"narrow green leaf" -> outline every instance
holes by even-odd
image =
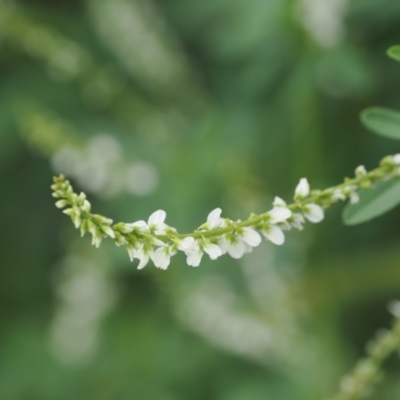
[[[362,113],[360,117],[363,124],[367,128],[375,133],[379,134],[388,138],[400,140],[400,112],[393,110],[381,107],[373,107],[365,109]]]
[[[390,181],[382,182],[371,189],[367,190],[362,190],[360,193],[360,202],[354,205],[348,204],[345,208],[343,214],[343,222],[347,225],[356,225],[368,221],[385,213],[400,204],[400,179],[396,179]]]
[[[400,62],[400,45],[394,45],[389,48],[387,52],[388,56],[397,61]]]

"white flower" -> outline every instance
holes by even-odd
[[[350,192],[350,203],[353,204],[357,204],[360,200],[359,194],[354,190]]]
[[[158,210],[153,213],[149,218],[148,223],[149,229],[158,235],[165,235],[167,226],[164,222],[166,217],[166,212],[162,210]]]
[[[148,232],[149,228],[148,224],[144,221],[142,220],[140,220],[133,223],[129,224],[129,227],[126,228],[132,230],[130,232],[126,232],[128,233],[132,232],[134,230],[139,233],[141,233]]]
[[[339,189],[335,189],[332,194],[332,199],[335,200],[346,200],[346,196],[343,192],[343,190]]]
[[[190,266],[194,267],[198,267],[199,266],[203,255],[203,251],[201,250],[199,246],[195,249],[189,253],[187,255],[187,264]]]
[[[295,198],[303,198],[309,196],[310,192],[310,187],[308,182],[306,178],[301,178],[300,181],[295,190]]]
[[[156,267],[161,269],[166,270],[170,263],[170,257],[176,254],[176,250],[171,246],[165,246],[159,248],[155,250],[151,257]]]
[[[279,197],[277,195],[274,199],[273,204],[274,207],[285,207],[287,206],[286,202],[282,199]]]
[[[313,223],[317,223],[323,220],[324,217],[324,213],[323,208],[316,204],[308,204],[304,206],[303,211],[304,215],[309,221]]]
[[[189,236],[179,241],[178,245],[178,249],[185,252],[189,250],[194,244],[195,243],[195,239],[193,237]]]
[[[148,263],[154,252],[153,247],[148,245],[145,249],[143,245],[144,244],[138,244],[135,246],[127,246],[127,250],[131,261],[133,261],[135,257],[136,258],[140,260],[139,264],[137,268],[139,270],[144,268]]]
[[[366,169],[364,165],[362,165],[358,166],[355,170],[355,174],[357,177],[361,177],[367,174],[367,173]]]
[[[393,160],[394,164],[399,165],[400,165],[400,154],[397,154],[393,156]]]
[[[218,238],[218,246],[220,247],[222,254],[226,254],[229,246],[230,242],[226,235],[223,235]]]
[[[292,227],[288,221],[283,221],[281,222],[280,222],[276,224],[280,229],[285,230],[291,230],[292,228]]]
[[[221,216],[222,210],[219,208],[217,208],[212,211],[209,214],[207,218],[207,222],[205,224],[201,225],[200,229],[204,230],[208,230],[215,229],[222,226],[224,222],[224,220]]]
[[[105,225],[104,224],[101,228],[104,233],[113,239],[115,239],[115,233],[113,229],[109,226]]]
[[[181,241],[178,245],[178,249],[182,251],[184,251],[187,256],[187,264],[190,266],[197,267],[200,263],[203,255],[203,251],[200,246],[198,242],[192,237],[187,237]]]
[[[303,225],[305,222],[304,216],[299,213],[293,213],[291,218],[289,222],[290,222],[293,227],[299,230],[303,230]]]
[[[281,245],[283,244],[285,239],[284,234],[281,229],[276,226],[272,225],[265,225],[263,228],[262,232],[265,237],[273,243],[277,245]]]
[[[275,207],[270,211],[268,213],[270,217],[269,222],[273,224],[280,223],[287,220],[287,219],[291,217],[292,213],[288,208],[284,207]]]
[[[93,234],[92,241],[92,245],[93,245],[97,248],[99,248],[102,241],[102,237],[98,234],[94,235]]]
[[[230,256],[236,259],[237,259],[241,258],[248,249],[245,243],[240,238],[236,237],[237,238],[233,238],[233,241],[229,241],[228,243],[227,251]]]
[[[207,239],[203,239],[201,244],[204,251],[209,255],[212,260],[214,260],[221,256],[222,255],[222,251],[220,247],[218,245],[211,243],[211,241]]]
[[[60,200],[55,203],[56,207],[61,209],[62,208],[63,208],[69,204],[69,202],[68,201],[63,199],[64,200]]]
[[[243,256],[245,252],[249,252],[251,248],[248,244],[244,242],[240,236],[236,236],[230,235],[230,238],[223,234],[218,240],[218,245],[221,250],[222,254],[228,253],[232,258],[238,259]]]
[[[257,247],[261,242],[261,237],[257,231],[253,229],[248,227],[244,227],[243,229],[242,227],[241,239],[250,246],[253,247]]]

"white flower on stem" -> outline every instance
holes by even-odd
[[[218,228],[222,226],[224,222],[224,219],[220,217],[222,212],[221,208],[217,208],[212,211],[209,214],[207,218],[207,222],[202,225],[201,225],[199,229],[204,230],[210,230]]]
[[[367,173],[367,171],[364,165],[362,165],[358,166],[355,170],[355,173],[356,177],[361,177],[366,175]]]
[[[166,234],[166,230],[167,226],[164,222],[166,217],[166,212],[162,210],[158,210],[151,214],[148,221],[149,230],[153,232],[158,235],[162,235]]]
[[[350,203],[354,205],[355,204],[359,203],[360,199],[360,197],[358,193],[354,190],[350,192]]]
[[[197,246],[197,247],[187,254],[187,264],[190,266],[194,267],[198,267],[199,266],[203,255],[203,251],[201,250],[199,246]]]
[[[200,263],[203,256],[203,251],[200,246],[198,241],[193,238],[193,237],[189,236],[182,240],[178,244],[178,249],[184,252],[187,256],[186,260],[187,264],[193,267],[199,267]]]
[[[284,242],[285,238],[284,234],[280,228],[274,225],[265,224],[263,227],[262,232],[263,234],[268,240],[277,245],[282,245]]]
[[[283,221],[276,224],[276,226],[280,228],[282,230],[288,230],[288,231],[292,229],[292,227],[290,223],[286,220],[287,221]]]
[[[282,199],[279,197],[277,195],[274,199],[273,204],[274,207],[285,207],[287,206],[286,202]]]
[[[317,223],[321,222],[324,218],[324,211],[322,207],[316,204],[310,203],[312,204],[308,204],[303,207],[303,213],[306,218],[311,222],[313,223]]]
[[[197,240],[190,236],[178,242],[178,249],[182,251],[186,254],[187,258],[187,265],[195,267],[199,266],[203,255],[203,251],[200,246]]]
[[[307,179],[305,178],[301,178],[300,181],[295,190],[295,198],[303,198],[309,196],[310,192],[310,187]]]
[[[139,264],[137,268],[138,269],[140,270],[144,268],[148,263],[150,259],[154,252],[152,245],[146,244],[145,247],[142,243],[138,243],[134,246],[127,246],[127,250],[131,261],[132,261],[136,258],[140,260]]]
[[[142,269],[147,265],[153,253],[146,252],[143,252],[140,256],[136,257],[140,259],[139,265],[138,265],[137,269],[141,270]]]
[[[228,247],[230,243],[230,242],[226,235],[221,235],[223,236],[218,237],[218,245],[220,248],[223,255],[227,253]]]
[[[61,209],[62,208],[66,207],[69,203],[68,201],[63,199],[64,200],[60,200],[55,203],[55,205],[56,207]]]
[[[178,241],[177,245],[178,249],[184,252],[189,251],[191,248],[195,243],[195,239],[193,237],[189,236],[187,237]]]
[[[91,205],[89,201],[88,200],[84,200],[82,207],[81,207],[84,212],[89,213],[90,213],[91,209]]]
[[[145,221],[141,220],[140,220],[133,223],[129,224],[130,232],[126,232],[129,233],[135,231],[138,233],[145,233],[149,231],[149,227],[147,223]]]
[[[248,227],[244,227],[243,229],[242,227],[241,239],[250,246],[253,247],[257,247],[261,242],[261,237],[257,231],[253,229]]]
[[[105,234],[113,239],[115,239],[115,233],[113,229],[109,226],[105,225],[103,225],[101,229],[102,229],[102,230]]]
[[[290,224],[295,228],[301,231],[301,230],[305,229],[303,227],[303,225],[305,222],[305,220],[302,214],[298,213],[293,213],[289,221]]]
[[[346,196],[342,189],[335,189],[332,194],[332,199],[337,201],[338,200],[342,200],[342,201],[346,200]]]
[[[270,223],[275,224],[283,222],[290,218],[292,215],[292,211],[285,207],[275,207],[270,211],[268,213],[269,217],[269,221]]]
[[[170,263],[170,257],[176,254],[176,249],[172,246],[163,246],[154,251],[154,252],[151,256],[155,266],[158,268],[165,270],[167,269]]]
[[[222,255],[222,251],[220,247],[217,245],[213,243],[208,239],[204,238],[201,242],[201,246],[205,252],[209,255],[212,260],[214,260],[221,256]]]
[[[227,250],[228,254],[232,257],[236,259],[240,259],[248,250],[248,248],[243,240],[242,241],[240,237],[233,237],[232,240],[229,240]]]

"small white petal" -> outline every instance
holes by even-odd
[[[143,252],[142,251],[137,249],[137,248],[131,246],[127,246],[127,249],[129,257],[131,262],[135,259],[133,258],[141,258],[143,256]]]
[[[338,189],[335,189],[332,194],[332,198],[335,200],[344,200],[346,199],[346,195],[344,194],[342,190]]]
[[[112,228],[107,226],[106,227],[102,227],[102,229],[105,233],[106,234],[112,238],[115,239],[115,234]]]
[[[102,241],[102,240],[101,236],[99,236],[95,235],[94,237],[93,235],[92,241],[92,245],[93,245],[97,248],[99,248]]]
[[[143,232],[148,230],[148,226],[146,222],[142,220],[140,220],[130,224],[130,226],[131,228],[136,230],[140,232]]]
[[[355,175],[358,177],[366,175],[367,173],[366,169],[364,165],[362,165],[358,166],[355,170]]]
[[[187,259],[187,264],[190,266],[194,267],[198,267],[200,264],[203,254],[203,252],[199,249],[196,251],[194,251],[188,254]]]
[[[212,211],[209,214],[207,218],[208,228],[210,229],[214,229],[220,227],[223,222],[223,219],[220,217],[222,212],[221,208],[217,208]]]
[[[218,240],[218,245],[221,250],[222,254],[226,254],[229,246],[230,245],[230,241],[225,237],[227,236],[221,236]]]
[[[148,225],[159,225],[164,223],[166,216],[166,212],[163,210],[160,210],[156,211],[150,216],[148,221]]]
[[[243,241],[239,239],[237,241],[233,242],[232,241],[228,247],[227,251],[230,256],[236,259],[237,259],[241,258],[244,254],[246,249],[246,247]]]
[[[321,222],[324,218],[324,210],[319,205],[313,204],[307,204],[304,211],[304,215],[310,222],[315,223]]]
[[[281,221],[283,222],[279,222],[277,225],[280,229],[284,230],[288,230],[288,231],[292,229],[292,227],[288,221]]]
[[[204,244],[203,242],[203,248],[205,252],[209,255],[212,260],[214,260],[221,256],[222,255],[222,251],[220,247],[219,246],[208,241],[207,240]]]
[[[165,243],[160,240],[153,237],[152,240],[152,244],[156,245],[157,246],[163,247],[168,246]]]
[[[55,203],[55,204],[57,208],[62,208],[68,205],[68,201],[66,200],[60,200]]]
[[[166,270],[170,263],[170,255],[167,248],[163,247],[158,249],[153,253],[152,257],[155,267]]]
[[[283,244],[285,239],[284,234],[281,229],[273,225],[269,225],[271,226],[266,227],[262,232],[266,238],[276,245],[281,245]]]
[[[195,241],[195,239],[194,238],[189,236],[180,241],[178,245],[178,249],[182,251],[188,251],[194,245]]]
[[[290,222],[293,227],[301,231],[302,229],[303,231],[303,225],[305,222],[304,216],[299,213],[294,213],[291,218],[291,220]]]
[[[400,154],[397,154],[393,156],[393,161],[396,165],[400,165]]]
[[[305,178],[301,178],[300,181],[295,190],[295,196],[298,197],[307,197],[310,193],[310,187],[307,179]]]
[[[140,259],[140,262],[137,268],[138,269],[140,270],[144,268],[148,263],[150,258],[150,254],[149,253],[144,253]]]
[[[85,212],[90,212],[91,208],[91,205],[89,201],[88,200],[84,200],[82,207],[82,210]]]
[[[243,228],[242,238],[244,242],[253,247],[257,247],[261,242],[261,237],[257,231],[251,228],[247,227]]]
[[[156,229],[154,231],[155,234],[158,235],[164,235],[168,232],[167,231],[168,226],[166,224],[162,223],[157,225],[156,224]]]
[[[350,202],[351,204],[355,204],[359,203],[360,199],[359,194],[357,192],[353,191],[350,194]]]
[[[280,197],[276,196],[273,202],[273,206],[276,207],[285,207],[287,206],[286,202],[282,199]]]
[[[285,221],[286,220],[292,216],[292,211],[285,207],[275,207],[270,211],[268,213],[270,217],[270,222],[273,224]]]

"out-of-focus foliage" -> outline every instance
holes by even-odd
[[[399,39],[400,4],[391,0],[190,0],[0,1],[0,213],[1,229],[0,308],[0,398],[8,400],[41,399],[205,399],[209,400],[322,399],[336,393],[340,377],[350,370],[377,329],[390,325],[386,302],[400,294],[400,209],[368,223],[350,228],[340,225],[340,207],[330,211],[324,224],[289,234],[284,248],[263,245],[237,263],[228,257],[205,263],[195,270],[176,257],[166,273],[150,267],[138,272],[125,254],[112,246],[94,250],[55,209],[49,188],[53,173],[66,172],[78,187],[91,193],[94,208],[120,221],[139,220],[159,208],[167,210],[169,222],[183,231],[191,231],[218,205],[233,219],[269,209],[274,195],[289,199],[299,178],[307,175],[313,187],[327,187],[340,181],[361,163],[371,168],[386,154],[400,152],[399,144],[370,133],[359,123],[358,113],[367,106],[378,105],[400,110],[400,66],[383,53]],[[389,361],[387,378],[371,399],[391,400],[400,396],[398,358]]]

